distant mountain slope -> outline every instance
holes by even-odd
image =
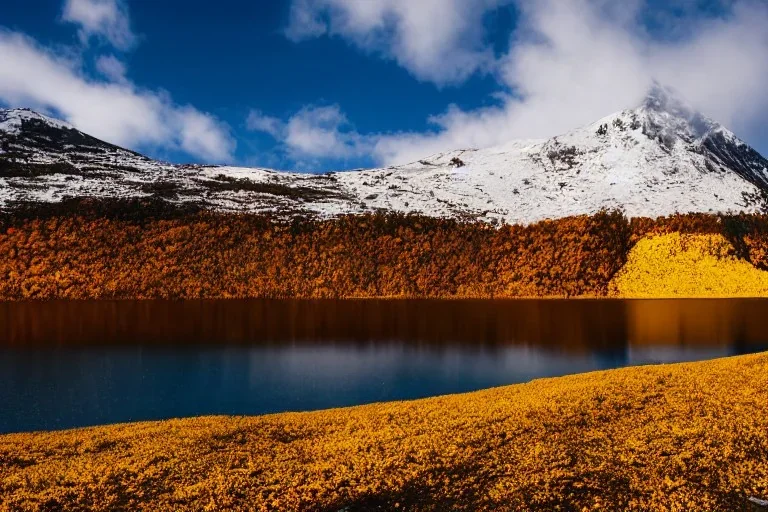
[[[516,141],[489,149],[456,151],[435,155],[407,165],[380,169],[311,175],[249,168],[173,165],[156,161],[93,138],[60,121],[26,110],[0,110],[0,209],[11,210],[20,203],[58,202],[66,197],[156,197],[172,203],[190,203],[220,211],[270,212],[282,216],[306,214],[324,217],[381,210],[520,223],[594,212],[604,208],[622,208],[630,216],[655,217],[674,213],[743,211],[750,212],[763,208],[768,194],[768,161],[720,124],[695,112],[663,88],[656,85],[640,107],[616,113],[594,123],[550,140]]]

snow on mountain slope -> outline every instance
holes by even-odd
[[[768,162],[722,126],[688,109],[660,88],[655,88],[640,108],[617,113],[564,135],[544,141],[513,142],[499,147],[475,151],[460,151],[437,155],[386,173],[378,170],[344,174],[340,179],[365,201],[367,206],[404,211],[415,209],[446,215],[458,215],[464,212],[479,213],[484,218],[526,223],[541,219],[595,212],[602,208],[622,207],[629,216],[657,216],[675,213],[701,212],[754,211],[761,188],[768,186]],[[462,161],[462,168],[450,165],[454,157]]]
[[[0,131],[13,135],[17,135],[21,132],[23,123],[28,122],[34,122],[38,121],[54,128],[66,130],[75,129],[72,126],[64,122],[32,111],[28,109],[15,109],[13,110],[0,110]]]
[[[64,123],[24,110],[0,111],[0,208],[11,210],[20,203],[59,201],[66,197],[157,197],[173,203],[192,203],[214,210],[272,213],[282,216],[308,214],[325,218],[340,214],[378,211],[417,212],[429,215],[521,223],[599,211],[603,208],[622,208],[630,216],[660,216],[674,213],[756,211],[764,207],[768,191],[768,161],[721,125],[693,111],[663,88],[656,85],[640,107],[610,115],[590,125],[548,140],[514,141],[499,147],[477,150],[459,150],[432,156],[405,166],[314,175],[235,167],[183,166],[158,162],[83,134]]]

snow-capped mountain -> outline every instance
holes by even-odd
[[[640,107],[616,113],[594,123],[549,140],[514,141],[496,148],[459,150],[431,156],[411,164],[389,168],[310,175],[249,168],[174,165],[155,161],[83,134],[67,124],[27,110],[0,110],[0,208],[7,210],[28,202],[55,202],[67,197],[155,197],[174,203],[190,203],[220,211],[270,212],[279,215],[309,214],[324,217],[381,210],[520,223],[593,212],[606,208],[622,208],[630,216],[655,217],[674,213],[756,211],[764,208],[768,191],[768,161],[724,127],[689,108],[663,87],[655,86]]]

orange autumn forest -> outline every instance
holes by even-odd
[[[629,219],[617,211],[536,223],[528,226],[487,224],[409,215],[368,215],[327,220],[295,219],[289,222],[253,215],[194,213],[130,217],[127,205],[92,205],[81,213],[30,214],[25,218],[4,218],[0,227],[0,297],[6,300],[51,299],[338,298],[417,297],[444,298],[721,296],[768,293],[768,282],[762,273],[768,270],[768,218],[762,215],[678,215],[656,219],[641,218]],[[712,274],[676,284],[667,272],[675,265],[686,267],[702,261],[714,262],[702,272]],[[733,289],[739,279],[749,281],[741,291]]]

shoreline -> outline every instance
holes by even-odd
[[[512,510],[549,509],[649,510],[683,506],[689,510],[749,510],[749,497],[768,498],[768,352],[695,363],[641,366],[548,379],[465,394],[304,413],[287,413],[256,417],[209,417],[115,425],[65,431],[0,435],[0,510],[43,510],[56,504],[65,509],[115,510],[145,508],[156,510],[198,510],[208,506],[238,510],[357,510],[382,509],[429,510],[450,508]]]

